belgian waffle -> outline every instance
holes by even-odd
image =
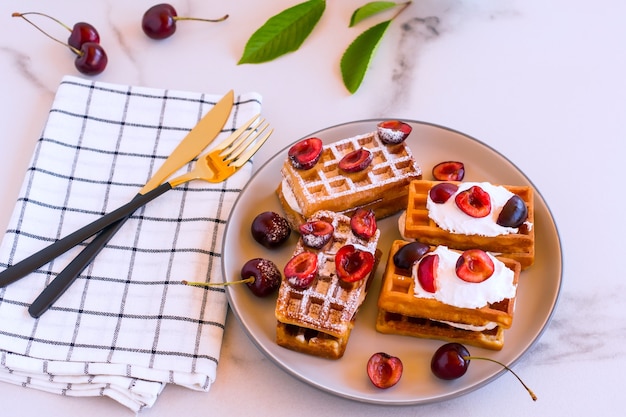
[[[310,170],[301,170],[294,168],[288,158],[284,163],[282,169],[283,180],[278,186],[277,192],[287,218],[294,229],[319,210],[328,210],[349,215],[358,208],[372,208],[378,219],[397,213],[406,207],[408,195],[408,185],[411,180],[421,178],[422,171],[413,157],[412,152],[404,142],[394,145],[384,145],[375,131],[370,133],[344,139],[325,145],[318,163]],[[339,161],[347,154],[363,147],[373,153],[373,160],[367,168],[359,172],[347,173],[338,168]]]
[[[328,358],[337,359],[343,356],[354,322],[356,314],[365,297],[378,262],[367,277],[354,283],[346,283],[337,277],[334,260],[335,253],[345,245],[352,244],[375,255],[376,262],[381,256],[377,248],[380,231],[367,241],[352,234],[349,216],[327,211],[319,211],[312,216],[310,220],[324,220],[334,225],[333,239],[323,248],[317,251],[304,245],[300,237],[293,255],[306,250],[318,254],[318,277],[309,288],[303,290],[295,289],[284,279],[279,289],[275,313],[278,321],[276,339],[278,345],[297,351]]]
[[[434,299],[419,297],[414,293],[416,283],[412,271],[398,268],[393,261],[393,256],[407,242],[397,239],[392,245],[387,263],[378,301],[378,312],[376,328],[380,333],[396,334],[464,343],[494,350],[500,350],[504,343],[504,330],[512,325],[515,303],[515,298],[507,298],[501,301],[478,308],[463,308],[444,303]],[[521,268],[517,261],[510,259],[497,257],[505,266],[514,271],[514,283],[517,284]],[[494,328],[483,330],[477,329],[484,326],[496,324]]]
[[[525,186],[513,186],[505,185],[504,188],[517,195],[526,203],[528,210],[528,216],[527,223],[531,224],[531,228],[524,225],[520,226],[518,233],[491,237],[476,235],[467,235],[451,233],[439,227],[430,217],[426,206],[429,191],[438,181],[416,180],[409,185],[409,195],[406,213],[404,220],[403,230],[399,230],[405,239],[415,239],[429,245],[442,245],[461,250],[476,248],[499,254],[505,257],[518,261],[524,269],[532,265],[534,261],[535,249],[534,214],[533,192],[531,187]]]

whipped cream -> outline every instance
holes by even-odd
[[[415,264],[412,270],[412,275],[415,281],[415,288],[414,293],[415,297],[434,299],[447,304],[463,308],[480,308],[490,303],[495,303],[507,298],[515,298],[517,286],[514,282],[514,272],[507,267],[492,255],[487,253],[493,260],[495,269],[493,275],[481,283],[470,283],[459,278],[456,274],[456,263],[460,254],[443,246],[439,246],[429,254],[439,254],[436,283],[437,292],[433,293],[423,290],[417,278],[417,270],[419,262]]]
[[[302,211],[297,200],[292,188],[288,182],[285,178],[283,178],[281,187],[283,196],[286,202],[293,211],[302,214]]]
[[[488,322],[485,326],[480,326],[465,324],[446,321],[437,321],[446,324],[450,326],[464,330],[479,332],[487,330],[491,330],[495,328],[498,324],[494,322]]]
[[[429,194],[426,206],[428,210],[430,218],[441,228],[455,234],[474,235],[478,235],[491,237],[518,233],[518,228],[500,226],[496,222],[499,215],[503,207],[514,194],[502,186],[498,186],[487,182],[466,182],[460,184],[457,192],[450,197],[446,202],[441,204],[433,202]],[[475,218],[468,215],[461,210],[455,203],[455,196],[459,193],[475,185],[479,186],[490,195],[491,201],[491,210],[490,214],[482,218]]]

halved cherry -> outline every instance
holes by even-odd
[[[300,290],[304,290],[310,286],[318,275],[317,255],[310,252],[301,252],[290,259],[284,268],[284,276],[288,283],[293,287]]]
[[[433,177],[437,180],[442,181],[462,181],[464,177],[465,172],[463,163],[458,161],[445,161],[439,163],[433,167],[432,172]]]
[[[326,221],[320,220],[315,220],[300,225],[299,230],[304,244],[309,247],[317,249],[320,249],[330,241],[334,232],[334,228],[332,224]]]
[[[513,195],[503,207],[496,222],[498,225],[506,227],[512,227],[516,228],[522,225],[528,216],[528,210],[526,205],[522,198],[517,195]]]
[[[373,268],[375,258],[371,252],[358,249],[353,245],[345,245],[336,252],[335,259],[335,264],[338,277],[342,280],[350,283],[359,281],[365,278],[370,273]]]
[[[458,207],[465,213],[472,217],[477,218],[487,217],[491,211],[491,199],[488,193],[478,186],[474,185],[467,189],[458,193],[455,198],[455,201]]]
[[[428,292],[435,293],[437,289],[437,270],[439,262],[439,255],[435,254],[431,254],[423,257],[418,265],[417,274],[418,280],[423,289]]]
[[[455,184],[446,182],[442,182],[435,185],[430,189],[429,194],[430,198],[434,203],[443,204],[458,190],[458,186]]]
[[[303,139],[292,146],[288,152],[288,156],[293,165],[296,169],[307,170],[313,167],[319,160],[321,156],[323,146],[322,141],[318,138],[313,137],[311,138]]]
[[[484,281],[493,275],[495,267],[493,261],[486,252],[480,249],[471,249],[463,252],[458,259],[456,265],[456,275],[461,279],[467,282],[479,283]]]
[[[367,373],[372,383],[378,388],[385,389],[392,387],[400,380],[403,372],[403,363],[399,358],[383,352],[378,352],[371,356],[367,363]]]
[[[414,263],[418,262],[429,250],[429,246],[420,242],[415,241],[404,245],[394,254],[393,259],[394,265],[399,268],[404,269],[411,269]]]
[[[377,226],[375,214],[373,210],[369,209],[360,208],[352,215],[350,223],[352,231],[355,235],[363,239],[369,239],[375,234],[377,230]]]
[[[377,124],[377,129],[378,135],[382,142],[389,145],[393,145],[398,144],[405,140],[412,131],[412,127],[408,124],[404,122],[397,120],[387,120],[389,121],[384,121]]]
[[[373,154],[367,149],[363,148],[359,148],[347,154],[340,160],[339,164],[339,168],[345,172],[351,173],[358,172],[363,170],[369,166],[373,158]]]

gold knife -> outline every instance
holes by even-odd
[[[151,188],[155,188],[173,173],[200,154],[218,135],[228,119],[234,100],[234,92],[231,90],[218,102],[211,109],[186,136],[148,182],[138,193],[146,194]],[[8,268],[0,273],[0,288],[18,280],[38,268],[85,240],[70,234],[23,260]],[[95,256],[126,220],[122,219],[101,232],[78,256],[62,273],[73,280]],[[61,288],[62,280],[55,284],[60,275],[47,288],[52,287],[47,294],[57,291]],[[32,307],[33,311],[42,307],[41,301],[36,308]],[[65,290],[61,289],[55,300]],[[68,269],[72,265],[72,272]],[[66,283],[65,288],[70,285]]]

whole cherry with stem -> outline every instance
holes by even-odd
[[[86,75],[96,75],[101,73],[106,68],[108,61],[107,55],[103,48],[99,43],[100,38],[98,33],[92,25],[82,22],[76,24],[73,29],[54,18],[48,15],[37,12],[20,13],[16,12],[12,16],[22,18],[46,36],[56,42],[67,47],[77,56],[75,60],[75,66],[78,71]],[[68,42],[67,44],[50,35],[25,16],[30,14],[34,14],[44,16],[49,18],[60,24],[71,32]]]
[[[142,29],[147,36],[153,39],[164,39],[173,35],[176,30],[176,22],[180,20],[191,20],[207,22],[220,22],[225,20],[229,17],[228,15],[215,19],[210,19],[190,17],[184,17],[178,16],[174,7],[167,3],[162,3],[150,7],[144,14],[142,20]]]
[[[534,402],[538,399],[534,393],[510,367],[496,360],[487,357],[477,356],[472,356],[464,345],[454,342],[443,344],[438,348],[431,359],[431,370],[435,376],[441,379],[448,380],[457,379],[465,374],[472,359],[489,361],[498,364],[513,374],[527,391]]]

